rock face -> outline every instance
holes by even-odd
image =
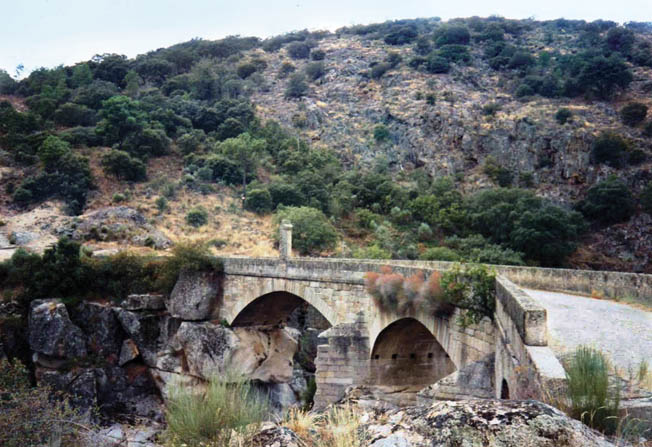
[[[72,323],[65,305],[58,300],[52,299],[34,300],[31,304],[29,318],[29,344],[32,350],[49,356],[70,359],[87,355],[86,340],[81,329]]]
[[[89,351],[100,355],[109,360],[110,363],[115,363],[118,358],[124,336],[124,332],[113,310],[110,306],[95,303],[83,302],[76,306],[74,310],[71,314],[72,321],[86,334],[88,334],[87,347]]]
[[[172,316],[185,320],[207,320],[211,319],[213,310],[216,304],[219,288],[218,276],[214,273],[200,272],[182,272],[173,290],[167,303],[167,309]]]
[[[482,360],[472,363],[457,371],[441,379],[434,384],[427,387],[420,391],[417,395],[417,403],[422,405],[431,403],[435,400],[456,400],[476,398],[490,398],[494,397],[494,390],[491,379],[494,375],[494,367],[495,355],[489,355]]]
[[[467,400],[438,402],[430,406],[414,407],[377,413],[365,424],[369,446],[452,447],[464,446],[475,447],[504,447],[508,446],[531,447],[614,447],[607,441],[578,421],[571,419],[556,409],[537,401]]]

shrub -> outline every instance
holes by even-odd
[[[281,66],[279,70],[278,77],[282,79],[284,79],[285,78],[296,70],[296,67],[292,64],[288,62],[284,62]]]
[[[449,60],[441,56],[436,52],[434,52],[429,55],[426,65],[426,68],[428,72],[435,74],[448,73],[450,69],[450,65]]]
[[[310,46],[305,42],[293,42],[288,44],[286,48],[289,56],[293,59],[307,59],[310,54]]]
[[[257,69],[256,65],[250,62],[249,63],[245,63],[238,66],[236,71],[238,76],[243,79],[245,79],[257,71]]]
[[[640,196],[640,202],[644,212],[648,213],[648,214],[652,215],[652,182],[649,182],[642,192]]]
[[[649,122],[644,126],[643,135],[646,137],[652,138],[652,122]]]
[[[200,272],[219,272],[223,269],[220,261],[212,256],[210,252],[209,246],[205,241],[197,240],[177,243],[172,249],[172,255],[165,258],[157,273],[155,289],[164,293],[170,293],[176,283],[180,273],[183,271]]]
[[[429,105],[434,105],[436,102],[436,95],[433,93],[430,93],[426,94],[426,103]]]
[[[0,404],[0,444],[5,447],[22,447],[28,445],[80,445],[85,444],[82,433],[77,430],[85,420],[84,416],[78,411],[72,408],[67,397],[59,393],[55,393],[47,387],[42,386],[31,388],[29,382],[29,372],[17,359],[12,362],[4,358],[0,360],[0,391],[2,395],[2,404]]]
[[[460,255],[453,250],[447,247],[439,246],[441,247],[435,247],[429,248],[420,255],[419,259],[423,260],[436,261],[448,261],[457,262],[461,260]]]
[[[485,317],[493,318],[496,306],[495,271],[491,270],[486,266],[474,264],[466,265],[456,264],[449,270],[441,274],[440,286],[443,294],[443,300],[465,310],[459,322],[464,326],[478,323]]]
[[[439,28],[435,33],[435,42],[438,47],[451,44],[468,45],[470,42],[470,33],[467,27],[456,25],[446,25]]]
[[[569,121],[573,115],[571,111],[567,108],[559,108],[555,115],[555,119],[558,123],[562,125]]]
[[[385,63],[376,63],[372,68],[370,72],[370,75],[372,79],[380,79],[391,67],[389,64]]]
[[[469,54],[468,46],[464,45],[451,44],[442,46],[436,53],[438,55],[444,58],[449,62],[462,63],[460,62],[467,63],[471,60],[470,52]]]
[[[167,405],[166,415],[167,427],[164,437],[173,447],[182,446],[198,447],[204,445],[227,447],[247,436],[256,431],[262,421],[266,420],[271,413],[271,408],[267,400],[254,390],[250,383],[241,378],[230,380],[223,377],[214,377],[209,380],[204,393],[198,393],[190,387],[175,385],[171,390]]]
[[[162,196],[161,196],[156,199],[155,204],[156,207],[159,212],[160,213],[161,213],[165,212],[168,208],[168,202],[166,198]]]
[[[385,58],[385,62],[389,64],[390,68],[394,68],[400,64],[402,60],[402,58],[400,54],[396,52],[389,52]]]
[[[530,85],[523,83],[519,85],[514,94],[517,98],[519,98],[531,96],[535,94],[535,92]]]
[[[391,259],[393,254],[389,251],[382,248],[378,244],[374,244],[369,246],[355,250],[352,254],[353,258],[360,259]]]
[[[488,156],[485,160],[484,167],[484,171],[493,181],[497,183],[502,187],[506,187],[511,185],[513,180],[513,173],[509,169],[504,167],[497,162],[492,156]]]
[[[306,95],[308,91],[308,86],[303,75],[299,73],[296,73],[289,77],[285,93],[286,98],[299,98]]]
[[[644,121],[646,117],[648,111],[648,107],[641,103],[635,102],[627,105],[622,108],[620,112],[622,122],[626,125],[633,127],[638,125]]]
[[[383,124],[379,124],[374,127],[373,135],[375,141],[380,143],[381,142],[388,140],[390,137],[390,132],[388,128]]]
[[[194,227],[200,227],[208,223],[208,214],[206,210],[202,207],[195,207],[187,213],[185,219],[188,224]]]
[[[268,189],[253,189],[250,191],[248,191],[246,197],[244,205],[246,209],[254,212],[258,214],[264,214],[272,211],[272,197]]]
[[[58,108],[54,113],[54,120],[58,125],[70,127],[79,126],[91,126],[95,124],[97,120],[96,113],[95,111],[83,105],[71,103],[65,103]]]
[[[70,145],[68,143],[56,136],[51,135],[46,138],[38,149],[38,154],[46,169],[49,168],[56,167],[60,159],[64,156],[71,153]]]
[[[633,75],[624,61],[616,55],[613,55],[608,58],[601,56],[595,56],[587,60],[582,64],[582,68],[577,79],[577,83],[580,87],[579,92],[594,95],[600,99],[609,99],[617,88],[626,89],[633,79]]]
[[[315,61],[322,61],[325,57],[325,51],[320,49],[313,49],[310,54],[311,59]]]
[[[482,111],[483,115],[488,116],[494,116],[501,108],[500,104],[494,103],[490,103],[483,106]]]
[[[518,51],[513,54],[508,63],[507,67],[511,69],[523,69],[532,66],[536,64],[536,60],[530,53],[523,51]]]
[[[384,38],[384,42],[390,45],[402,45],[410,43],[419,36],[416,30],[413,26],[401,26],[399,27],[393,27],[391,32],[387,34]]]
[[[104,155],[101,162],[103,168],[106,173],[115,175],[117,178],[129,181],[142,181],[146,180],[146,166],[141,160],[132,157],[126,152],[118,150],[112,150]]]
[[[612,176],[607,179],[595,185],[588,190],[586,198],[578,203],[577,208],[588,218],[608,225],[626,220],[632,215],[635,209],[633,196],[625,183],[615,176]]]
[[[324,75],[326,71],[323,62],[314,62],[307,65],[305,69],[306,76],[312,81],[315,81],[320,78]]]
[[[593,428],[609,434],[614,433],[618,424],[619,390],[610,388],[609,383],[609,363],[602,352],[586,346],[580,346],[573,353],[565,368],[568,384],[568,392],[570,416]]]
[[[293,245],[302,255],[315,254],[325,250],[330,250],[334,249],[337,242],[337,234],[335,228],[321,211],[317,209],[309,207],[284,207],[278,209],[275,218],[276,225],[286,218],[293,224]]]
[[[620,136],[610,132],[604,132],[593,141],[591,154],[594,163],[604,163],[614,167],[618,167],[621,165],[623,157],[629,148],[628,143]]]

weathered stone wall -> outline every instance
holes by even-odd
[[[565,384],[565,371],[547,344],[547,333],[546,310],[530,297],[504,277],[498,277],[497,282],[497,289],[495,323],[496,329],[495,378],[494,382],[496,397],[516,399],[535,398],[543,401],[546,396],[552,395]]]

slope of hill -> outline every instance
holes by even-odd
[[[132,59],[107,54],[75,66],[36,71],[18,84],[0,73],[0,91],[12,106],[4,105],[0,130],[3,231],[7,237],[33,232],[32,246],[70,232],[70,217],[48,226],[23,216],[44,200],[62,199],[71,212],[85,215],[113,205],[135,208],[151,226],[169,240],[200,237],[212,240],[218,253],[265,255],[274,253],[272,213],[277,206],[308,206],[321,210],[336,228],[341,243],[325,239],[305,251],[348,256],[413,257],[553,265],[652,272],[652,174],[652,123],[645,117],[652,102],[652,27],[648,24],[556,20],[545,22],[507,20],[495,17],[452,20],[420,19],[346,28],[333,33],[304,31],[266,39],[232,37],[219,41],[194,40]],[[82,236],[100,248],[130,245],[158,245],[129,231],[110,238],[99,232]],[[247,211],[239,211],[242,181],[247,182]],[[79,175],[80,156],[90,159],[89,176]],[[194,209],[209,218],[198,226],[187,215]],[[48,135],[69,143],[71,153],[53,140],[46,145]],[[95,190],[81,185],[85,178],[92,178]],[[509,224],[498,231],[501,213]],[[516,193],[498,187],[522,188]]]

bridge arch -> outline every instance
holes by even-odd
[[[374,341],[371,353],[369,383],[374,385],[410,387],[414,385],[418,388],[431,384],[455,371],[456,367],[442,346],[437,340],[433,334],[424,324],[414,317],[402,317],[389,324],[380,332]]]

